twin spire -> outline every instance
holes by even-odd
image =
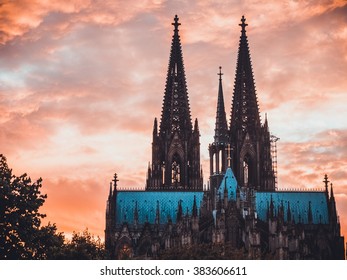
[[[179,19],[176,15],[172,24],[174,27],[174,32],[172,40],[169,62],[164,97],[161,117],[160,130],[159,134],[172,134],[176,132],[187,131],[192,131],[193,126],[192,125],[187,87],[185,74],[182,51],[178,27],[180,26]]]
[[[249,25],[245,23],[246,19],[242,15],[241,22],[241,33],[239,45],[237,64],[234,86],[234,90],[231,113],[230,126],[233,134],[237,131],[241,131],[244,133],[254,133],[261,128],[259,110],[253,74],[248,43],[248,40],[246,34],[246,26]]]
[[[252,68],[248,43],[246,32],[246,28],[248,25],[244,16],[242,16],[240,25],[241,27],[241,33],[239,45],[237,64],[234,87],[233,101],[231,110],[230,129],[233,133],[240,130],[243,132],[252,132],[261,127],[258,103],[256,93]],[[225,111],[224,102],[222,83],[222,76],[221,67],[219,67],[219,85],[216,117],[214,143],[226,143],[228,138],[228,128]]]
[[[200,162],[200,139],[199,128],[197,118],[193,124],[191,117],[182,50],[179,33],[179,19],[176,15],[172,24],[174,26],[165,88],[160,123],[155,118],[153,128],[152,157],[152,162],[148,169],[146,188],[148,190],[159,190],[164,189],[174,191],[179,189],[190,190],[202,190],[203,186],[203,181]]]
[[[179,33],[179,18],[175,15],[173,24],[174,28],[174,32],[172,40],[166,83],[160,125],[160,134],[171,134],[175,132],[185,131],[187,130],[192,131],[193,127],[191,117],[187,87],[183,59],[182,50]],[[251,132],[257,130],[261,125],[258,105],[248,44],[246,33],[246,28],[248,25],[244,16],[242,16],[240,25],[241,27],[241,33],[239,47],[236,73],[230,123],[231,130],[239,130]],[[221,66],[218,75],[219,75],[219,84],[215,131],[214,142],[227,142],[228,130],[224,104]]]

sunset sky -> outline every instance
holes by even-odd
[[[33,179],[43,178],[43,192],[49,195],[41,212],[48,214],[43,223],[53,222],[66,234],[87,228],[94,234],[104,238],[106,200],[113,175],[117,171],[121,188],[144,188],[148,163],[151,159],[151,138],[154,117],[160,117],[173,29],[172,22],[176,13],[181,20],[180,32],[192,117],[199,120],[201,139],[201,159],[204,170],[204,183],[208,181],[208,145],[213,139],[218,83],[218,67],[222,65],[224,95],[227,115],[229,120],[239,38],[241,16],[246,15],[247,31],[262,121],[267,113],[271,133],[279,137],[278,158],[279,188],[303,189],[322,188],[325,173],[333,183],[343,234],[347,234],[347,2],[342,0],[280,1],[255,0],[251,1],[164,1],[158,0],[148,1],[20,0],[15,1],[1,1],[0,8],[0,152],[6,156],[9,165],[18,176],[26,172]]]

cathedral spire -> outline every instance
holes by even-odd
[[[240,186],[260,190],[272,191],[275,190],[275,175],[272,161],[271,146],[271,138],[268,126],[267,117],[264,124],[261,123],[256,91],[246,31],[247,26],[245,16],[241,17],[241,36],[240,36],[233,95],[229,131],[229,142],[233,150],[232,161],[232,168]]]
[[[135,202],[134,217],[134,222],[137,226],[139,218],[138,204],[136,200]]]
[[[198,211],[197,206],[196,197],[194,194],[194,199],[193,203],[192,214],[193,217],[197,217],[198,215]]]
[[[313,216],[312,212],[311,201],[309,201],[308,212],[308,222],[310,225],[313,221]]]
[[[195,133],[199,133],[199,129],[198,120],[196,117],[194,124],[194,131]]]
[[[241,130],[244,134],[247,132],[251,134],[256,132],[260,126],[260,118],[255,86],[251,62],[248,41],[246,34],[246,28],[247,26],[245,17],[242,15],[241,22],[241,33],[239,45],[236,74],[235,78],[233,100],[232,105],[230,125],[231,132],[234,133]]]
[[[330,197],[333,201],[335,199],[334,196],[333,189],[333,185],[331,182],[330,187],[331,187],[330,190]]]
[[[288,200],[287,214],[287,222],[291,222],[292,217],[290,205],[290,203]]]
[[[112,194],[112,182],[110,182],[109,196],[109,200],[111,198]]]
[[[154,119],[153,132],[153,137],[157,136],[158,133],[158,129],[157,118]]]
[[[218,92],[217,109],[216,116],[215,131],[214,142],[217,143],[225,143],[227,142],[227,138],[228,130],[226,116],[225,110],[223,93],[222,82],[222,77],[223,73],[221,71],[222,67],[220,65],[218,74],[219,76],[219,88]]]
[[[172,24],[174,27],[174,34],[172,38],[171,50],[170,55],[163,104],[160,126],[160,134],[173,134],[173,133],[187,130],[192,131],[192,125],[186,80],[183,59],[182,50],[178,28],[180,24],[179,19],[176,15]]]
[[[272,196],[271,194],[270,204],[269,215],[272,220],[274,217],[274,213],[275,215],[274,210],[274,205],[272,197]]]
[[[183,212],[181,200],[180,199],[178,203],[177,216],[176,221],[181,221],[183,216]]]
[[[160,210],[159,201],[157,200],[156,212],[155,223],[156,224],[158,225],[160,222]]]
[[[194,125],[194,130],[190,110],[189,101],[184,67],[182,50],[179,33],[179,19],[176,15],[172,24],[174,26],[166,82],[161,115],[160,123],[155,118],[153,128],[152,157],[152,163],[150,173],[146,185],[146,190],[155,190],[164,189],[174,191],[178,189],[193,190],[203,190],[203,182],[200,171],[200,136],[198,122],[196,118]]]

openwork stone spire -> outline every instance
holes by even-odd
[[[240,25],[241,29],[235,79],[231,112],[229,140],[233,151],[232,160],[232,168],[240,186],[253,189],[271,191],[275,189],[275,177],[272,163],[270,135],[267,119],[264,125],[261,124],[258,104],[252,68],[249,47],[246,32],[246,18],[242,16]]]
[[[174,27],[174,34],[172,40],[166,83],[160,126],[160,134],[170,134],[176,132],[180,132],[185,130],[192,131],[192,124],[189,103],[184,67],[182,51],[178,27],[180,26],[179,19],[176,15],[172,24]]]
[[[179,189],[199,191],[202,190],[202,175],[200,163],[200,149],[198,120],[195,120],[194,130],[191,118],[182,51],[179,33],[179,19],[176,15],[172,24],[174,27],[165,90],[159,130],[157,130],[157,121],[154,122],[152,149],[152,164],[148,169],[146,190],[170,190],[174,191]]]
[[[260,120],[259,111],[254,81],[252,68],[246,31],[247,24],[245,23],[246,19],[242,15],[241,22],[241,34],[240,38],[236,73],[234,86],[234,90],[231,114],[231,124],[230,126],[232,133],[240,130],[244,133],[248,132],[251,134],[261,127]]]

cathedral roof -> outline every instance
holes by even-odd
[[[296,191],[278,191],[274,192],[256,192],[255,203],[256,201],[256,209],[259,219],[266,221],[267,217],[268,206],[269,206],[272,199],[274,206],[275,210],[279,209],[282,205],[284,209],[284,213],[288,213],[288,204],[292,215],[292,221],[294,217],[295,222],[300,222],[308,225],[309,209],[311,206],[312,218],[312,223],[317,224],[319,223],[326,224],[329,222],[328,213],[328,208],[326,198],[326,194],[324,191],[320,192],[316,191],[307,191],[302,192]],[[284,215],[285,222],[287,219],[287,215]]]
[[[260,220],[267,221],[267,215],[270,203],[272,201],[276,214],[281,206],[283,209],[284,213],[290,213],[292,221],[308,224],[310,216],[312,224],[320,224],[318,223],[326,224],[329,222],[328,207],[325,191],[285,191],[265,192],[255,191],[255,203],[256,211]],[[231,168],[229,166],[217,191],[218,197],[223,197],[225,188],[227,189],[228,195],[228,199],[236,201],[237,181]],[[240,190],[240,197],[241,201],[246,199],[246,195]],[[284,215],[285,222],[289,217]]]
[[[117,223],[127,222],[130,223],[134,223],[134,214],[137,207],[138,223],[141,224],[148,222],[153,224],[155,223],[157,208],[159,205],[159,224],[166,224],[169,217],[174,224],[176,222],[177,210],[180,202],[184,214],[188,211],[189,215],[192,214],[194,202],[194,196],[195,198],[198,211],[203,198],[203,192],[169,192],[147,191],[118,191],[116,200],[116,219]]]

